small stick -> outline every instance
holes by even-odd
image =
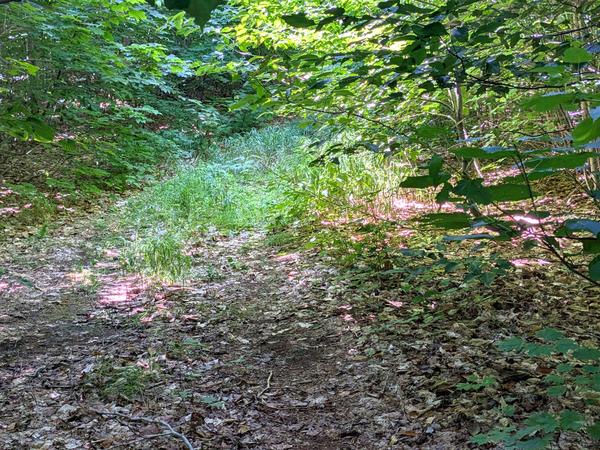
[[[258,397],[261,397],[266,391],[270,389],[271,385],[271,380],[273,375],[273,371],[270,371],[269,375],[267,379],[267,384],[265,388],[259,393]]]
[[[101,415],[110,416],[120,417],[135,422],[139,422],[159,424],[160,425],[167,429],[166,435],[170,435],[179,439],[184,442],[184,443],[189,450],[196,450],[193,446],[189,440],[185,435],[174,430],[172,426],[168,423],[164,421],[157,419],[148,418],[140,416],[139,417],[135,417],[120,413],[116,412],[105,412],[97,410],[91,410],[94,412]],[[154,437],[155,435],[151,436]]]

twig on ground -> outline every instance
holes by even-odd
[[[163,435],[169,435],[178,439],[182,441],[189,450],[197,450],[191,443],[187,437],[183,434],[176,431],[170,424],[165,421],[158,419],[149,418],[141,416],[136,417],[116,412],[101,411],[93,409],[92,411],[100,415],[118,417],[126,419],[130,421],[137,422],[152,423],[160,425],[168,431]],[[158,435],[152,435],[148,438],[156,437]]]
[[[270,389],[271,385],[271,380],[273,375],[273,371],[270,371],[269,375],[267,379],[267,383],[265,388],[258,394],[258,397],[261,397],[266,391]]]

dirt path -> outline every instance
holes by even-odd
[[[101,245],[106,232],[91,226],[89,217],[58,230],[48,238],[9,243],[3,251],[0,301],[0,449],[29,449],[186,448],[183,435],[195,449],[322,449],[455,448],[451,442],[466,440],[466,432],[443,432],[437,424],[413,420],[414,412],[408,409],[403,387],[410,383],[400,365],[380,359],[369,359],[356,349],[352,325],[330,280],[335,271],[313,253],[281,253],[265,245],[262,235],[243,233],[232,238],[209,235],[195,251],[195,282],[185,286],[150,286],[120,270],[116,252]],[[180,435],[170,432],[167,424]]]

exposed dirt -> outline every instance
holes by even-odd
[[[280,255],[262,243],[262,235],[245,233],[230,239],[211,235],[195,255],[199,278],[210,265],[213,281],[205,279],[186,286],[163,287],[144,285],[142,280],[121,273],[115,252],[101,248],[102,233],[90,225],[90,218],[57,229],[50,238],[20,240],[4,246],[0,298],[0,381],[2,385],[0,421],[0,447],[8,449],[39,448],[177,448],[184,443],[175,436],[160,436],[166,429],[160,424],[132,420],[137,416],[165,421],[185,435],[198,448],[330,449],[403,447],[393,435],[411,423],[403,411],[401,392],[386,391],[385,373],[352,348],[352,337],[326,290],[332,269],[307,254]],[[134,367],[133,389],[119,388],[120,367]],[[447,448],[447,444],[431,442],[430,448]]]
[[[523,278],[509,306],[466,305],[450,322],[428,325],[396,320],[391,315],[398,305],[388,291],[378,302],[375,314],[354,312],[352,291],[338,286],[333,262],[313,251],[281,252],[267,245],[260,233],[242,233],[231,238],[209,233],[194,251],[195,281],[183,286],[156,286],[121,271],[117,251],[106,246],[107,231],[93,226],[93,216],[59,227],[47,238],[15,240],[2,248],[0,286],[0,449],[163,449],[186,448],[185,438],[196,449],[454,449],[470,447],[469,436],[480,429],[473,411],[491,411],[499,402],[484,393],[469,400],[454,392],[454,385],[478,369],[492,370],[510,390],[519,380],[544,375],[543,367],[533,366],[527,375],[494,352],[490,344],[507,330],[514,330],[516,314],[538,320],[552,299],[548,292],[525,309],[518,298],[540,280]],[[533,393],[523,393],[533,410],[543,401]],[[574,328],[585,337],[597,327],[593,323]],[[585,448],[567,440],[563,448]]]

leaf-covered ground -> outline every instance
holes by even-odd
[[[58,226],[45,237],[16,238],[2,245],[0,283],[0,447],[4,449],[212,448],[301,449],[468,449],[470,436],[501,420],[501,408],[514,404],[517,415],[550,407],[540,382],[549,371],[543,362],[499,353],[493,343],[512,335],[530,336],[544,326],[555,326],[582,342],[598,340],[598,289],[589,288],[554,267],[523,266],[515,276],[467,292],[458,285],[442,288],[433,278],[429,282],[430,314],[415,315],[408,294],[393,283],[366,290],[348,277],[333,256],[291,245],[275,245],[274,239],[259,233],[240,233],[230,237],[210,232],[193,247],[193,280],[185,285],[161,286],[122,271],[118,250],[109,244],[115,241],[101,211]],[[565,432],[556,444],[565,449],[592,448]],[[457,389],[458,383],[476,383],[482,384],[466,391]]]

